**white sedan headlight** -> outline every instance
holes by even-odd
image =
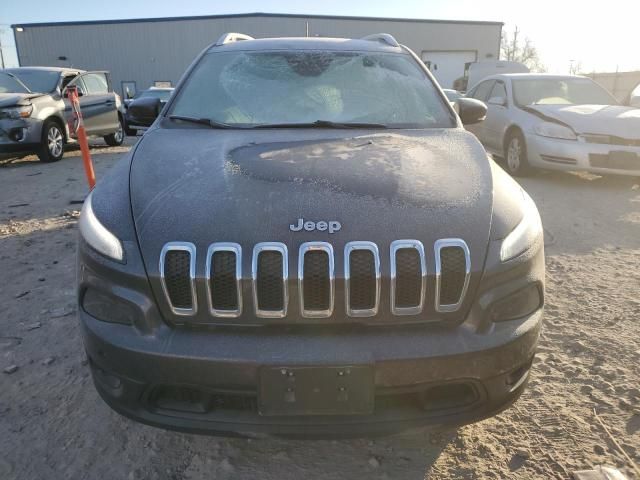
[[[80,233],[85,241],[94,249],[100,253],[112,259],[122,262],[124,258],[124,252],[120,240],[102,225],[94,214],[92,207],[92,194],[89,194],[85,200],[81,213],[79,221],[79,227]]]
[[[550,122],[542,122],[534,126],[534,131],[537,135],[545,137],[560,139],[571,140],[577,140],[577,135],[572,129],[562,125],[556,123]]]
[[[522,219],[518,225],[506,237],[503,241],[500,252],[501,261],[507,261],[521,254],[531,247],[543,233],[543,229],[540,216],[536,206],[532,199],[526,192],[522,191],[524,199],[524,214]]]

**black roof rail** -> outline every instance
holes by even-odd
[[[246,40],[253,40],[254,38],[246,34],[229,32],[224,34],[219,38],[215,44],[216,46],[220,46],[229,43],[241,41]]]
[[[386,44],[393,47],[400,47],[400,45],[397,41],[391,34],[383,33],[378,33],[376,34],[372,34],[364,37],[360,40],[370,41],[374,41]]]

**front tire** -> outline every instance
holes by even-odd
[[[40,149],[37,152],[38,157],[41,162],[50,163],[61,160],[64,154],[65,143],[65,139],[63,131],[59,124],[52,120],[48,120],[43,124]]]
[[[118,116],[118,129],[114,133],[107,135],[103,137],[105,142],[110,146],[119,146],[123,144],[125,136],[125,133],[122,118]]]
[[[526,142],[521,132],[517,131],[513,131],[509,135],[505,144],[504,160],[508,172],[514,176],[526,176],[530,174],[532,169],[528,161]]]

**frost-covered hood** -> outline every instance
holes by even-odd
[[[26,105],[30,103],[29,100],[44,95],[39,93],[0,93],[0,108],[9,107],[17,105]]]
[[[558,120],[568,125],[578,133],[585,134],[596,134],[609,135],[627,138],[640,139],[640,109],[625,106],[585,105],[536,105],[527,107],[553,119]]]
[[[193,242],[198,252],[197,276],[204,276],[204,255],[212,242],[236,242],[243,248],[243,274],[250,278],[252,248],[259,242],[281,242],[288,246],[292,278],[299,246],[308,241],[331,242],[336,253],[336,272],[343,272],[342,251],[348,241],[371,241],[379,245],[383,277],[389,277],[388,252],[392,240],[419,239],[425,246],[428,269],[433,273],[435,240],[446,238],[463,238],[470,248],[472,274],[470,290],[477,286],[485,259],[491,225],[493,190],[492,171],[484,149],[472,135],[460,129],[425,131],[383,131],[374,134],[351,130],[295,129],[285,130],[216,130],[197,128],[153,128],[142,138],[132,160],[130,184],[132,211],[143,258],[154,288],[158,288],[159,260],[163,244],[172,241]],[[341,229],[332,234],[327,231],[292,231],[289,227],[301,218],[307,221],[341,222]]]

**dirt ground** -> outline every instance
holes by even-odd
[[[539,205],[547,235],[547,288],[546,320],[530,386],[515,406],[496,417],[458,430],[411,434],[375,440],[307,441],[230,439],[174,433],[134,423],[111,411],[95,393],[81,343],[74,298],[77,203],[87,192],[79,152],[74,151],[57,164],[40,164],[35,157],[0,163],[0,479],[284,479],[487,479],[569,479],[571,471],[605,463],[619,468],[632,479],[634,473],[594,415],[594,410],[635,464],[640,464],[640,191],[638,178],[612,178],[546,172],[521,181]],[[130,147],[94,149],[98,180]]]

